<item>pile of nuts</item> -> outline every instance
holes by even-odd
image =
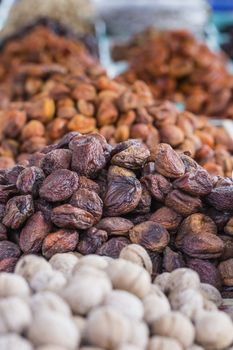
[[[118,83],[109,79],[97,61],[87,52],[82,44],[60,36],[42,26],[38,26],[20,39],[8,41],[0,58],[0,141],[0,168],[9,168],[16,162],[24,165],[30,154],[41,150],[45,145],[53,143],[58,140],[69,131],[77,131],[83,134],[87,134],[99,131],[111,145],[133,138],[141,139],[148,147],[152,153],[159,142],[166,142],[176,149],[182,152],[186,151],[212,174],[231,177],[233,168],[232,152],[233,148],[233,141],[222,128],[218,128],[210,124],[207,118],[193,115],[187,111],[180,113],[171,102],[156,102],[149,88],[144,82],[137,81],[129,85]]]
[[[147,253],[141,246],[132,245],[123,250],[121,259],[114,259],[90,255],[84,257],[80,255],[70,253],[54,255],[48,263],[43,257],[29,255],[21,258],[16,266],[15,273],[0,273],[0,350],[89,350],[93,349],[122,350],[172,350],[214,350],[232,349],[233,339],[233,322],[227,314],[217,309],[222,303],[221,295],[213,286],[201,283],[197,274],[193,271],[185,268],[179,269],[171,273],[165,273],[159,276],[151,284],[151,261]]]
[[[48,259],[57,253],[76,251],[82,254],[98,254],[117,258],[123,248],[131,243],[136,243],[146,248],[152,258],[154,276],[164,271],[170,272],[177,268],[187,266],[199,272],[202,282],[207,282],[219,288],[233,286],[233,214],[232,210],[233,190],[233,181],[219,176],[212,177],[188,155],[175,152],[169,144],[159,144],[155,149],[152,162],[150,152],[146,146],[138,140],[129,140],[112,147],[100,134],[84,135],[72,132],[63,137],[58,144],[51,145],[33,155],[27,167],[17,165],[9,170],[1,170],[0,183],[0,271],[12,271],[21,254],[41,254]]]
[[[205,44],[198,41],[189,33],[185,31],[172,31],[160,32],[153,29],[144,32],[138,35],[125,45],[119,45],[114,48],[113,52],[113,56],[116,60],[127,59],[130,66],[128,71],[124,73],[120,80],[131,82],[140,79],[148,83],[155,97],[163,99],[166,98],[184,103],[188,110],[195,113],[202,113],[212,116],[220,116],[233,118],[233,78],[228,72],[226,65],[226,59],[219,54],[213,53]]]

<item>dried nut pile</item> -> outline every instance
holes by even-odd
[[[152,29],[137,35],[132,41],[125,45],[116,46],[113,53],[114,59],[128,59],[130,66],[129,70],[123,75],[123,79],[130,82],[141,79],[148,83],[156,98],[168,98],[180,102],[184,102],[188,110],[197,113],[202,113],[213,116],[221,116],[233,118],[233,78],[228,72],[226,65],[226,58],[218,54],[213,53],[205,44],[198,41],[189,33],[185,31],[177,31],[159,32]]]
[[[197,273],[186,268],[178,269],[171,273],[165,273],[159,276],[151,283],[150,269],[151,261],[145,250],[141,246],[133,245],[127,248],[128,259],[114,259],[93,255],[85,256],[69,253],[55,255],[47,262],[44,258],[33,255],[23,256],[16,266],[15,273],[0,273],[0,350],[90,350],[94,349],[119,350],[211,350],[232,349],[233,339],[233,322],[229,316],[218,308],[222,302],[220,293],[211,285],[200,283]],[[131,254],[139,259],[135,264]],[[145,260],[148,270],[142,267]]]
[[[150,161],[150,152],[139,140],[129,140],[118,144],[113,149],[100,134],[83,135],[73,132],[64,136],[58,144],[47,146],[43,151],[32,156],[28,167],[17,165],[11,169],[1,171],[0,182],[0,267],[0,271],[12,271],[22,253],[27,254],[32,253],[41,254],[48,259],[57,253],[76,251],[84,255],[93,253],[117,258],[123,248],[134,242],[146,248],[153,260],[153,275],[166,271],[170,272],[177,268],[187,266],[196,270],[200,274],[202,282],[207,282],[219,288],[233,286],[233,213],[232,209],[233,193],[233,182],[229,179],[211,176],[191,158],[184,154],[178,154],[167,144],[159,144],[155,150],[154,161]]]
[[[38,151],[46,145],[54,142],[70,131],[77,131],[83,134],[87,134],[98,131],[112,144],[124,141],[130,138],[139,138],[148,146],[152,153],[159,142],[169,143],[172,147],[183,152],[187,150],[196,161],[202,165],[212,174],[231,177],[233,166],[232,154],[233,148],[233,142],[223,129],[214,127],[209,123],[207,118],[199,117],[187,112],[179,113],[174,105],[168,102],[159,103],[155,101],[149,88],[144,82],[137,81],[128,86],[112,81],[108,79],[96,60],[91,57],[79,42],[73,42],[57,35],[43,27],[38,27],[21,39],[10,41],[5,47],[0,59],[0,99],[1,103],[0,118],[0,168],[6,168],[13,165],[13,160],[23,164],[30,154]]]

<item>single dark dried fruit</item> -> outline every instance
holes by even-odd
[[[145,248],[154,252],[159,252],[164,250],[164,249],[168,244],[170,239],[169,234],[166,229],[161,226],[162,225],[157,224],[152,221],[147,221],[133,227],[130,231],[129,234],[130,240],[134,243],[142,245]]]
[[[113,238],[112,238],[105,243],[99,248],[97,249],[96,254],[100,255],[107,256],[111,257],[115,259],[119,257],[121,250],[130,243],[129,239],[125,237],[115,237]]]
[[[43,182],[39,192],[41,198],[42,198],[50,202],[56,202],[65,200],[71,197],[74,192],[78,189],[78,181],[79,179],[77,174],[69,170],[65,169],[60,169],[51,173]]]
[[[218,236],[211,234],[204,234],[202,235],[190,233],[185,235],[182,239],[177,238],[176,242],[176,246],[185,254],[189,256],[194,258],[207,259],[212,259],[220,257],[222,255],[224,248],[224,244],[222,240]]]
[[[77,231],[73,230],[59,230],[46,236],[46,237],[43,242],[42,249],[42,254],[48,259],[52,257],[54,255],[58,253],[64,253],[68,252],[73,251],[75,250],[78,243],[79,235]]]
[[[168,194],[165,201],[165,205],[172,208],[173,209],[180,214],[184,216],[187,216],[197,212],[202,208],[202,203],[200,199],[196,197],[191,196],[179,190],[174,190]]]
[[[225,235],[219,235],[219,237],[224,243],[224,248],[223,252],[221,256],[221,260],[226,260],[232,258],[233,258],[233,237]]]
[[[218,210],[223,211],[230,211],[232,210],[233,196],[233,186],[228,186],[230,187],[218,187],[213,189],[211,193],[207,196],[207,199],[208,203]]]
[[[121,167],[125,167],[125,168],[134,170],[139,169],[143,166],[144,166],[146,162],[149,158],[150,157],[150,153],[148,149],[143,145],[139,145],[141,146],[131,146],[114,155],[111,160],[111,164],[116,165]]]
[[[171,191],[172,187],[171,183],[163,176],[159,174],[150,174],[152,175],[147,175],[142,178],[141,181],[142,183],[146,185],[147,188],[153,197],[157,200],[162,202],[164,201],[167,194]]]
[[[179,189],[192,195],[199,196],[203,196],[208,194],[212,191],[213,187],[212,179],[211,178],[209,174],[203,169],[199,167],[198,169],[185,174],[174,182],[173,185],[175,188],[179,188]]]
[[[81,236],[78,244],[76,250],[83,255],[92,254],[96,253],[97,249],[101,247],[107,240],[108,239],[108,235],[106,231],[99,229],[95,227],[93,227],[89,229],[84,233]]]
[[[25,168],[19,175],[16,184],[17,187],[20,192],[26,194],[31,194],[35,196],[37,196],[39,191],[39,187],[40,187],[45,178],[45,176],[43,172],[40,168],[33,166],[31,167]]]
[[[7,227],[11,228],[12,229],[16,229],[20,228],[27,219],[33,214],[34,210],[34,208],[33,199],[31,195],[24,195],[20,196],[14,197],[7,202],[6,209],[5,213],[6,213],[3,219],[3,224]]]
[[[104,204],[105,210],[107,215],[112,216],[117,216],[125,214],[130,212],[136,208],[140,200],[142,192],[142,188],[140,183],[137,179],[133,177],[120,176],[116,176],[109,181],[108,180],[108,185],[106,194],[104,200]]]
[[[224,286],[232,286],[233,284],[233,259],[229,259],[219,263],[218,267],[222,280]]]
[[[8,241],[1,241],[0,244],[0,272],[4,271],[5,272],[13,272],[15,266],[21,254],[20,250],[18,246],[12,242]]]
[[[100,192],[100,188],[98,184],[99,183],[97,183],[92,180],[87,178],[88,177],[83,176],[79,176],[79,189],[85,189],[96,192],[98,195]]]
[[[145,185],[143,183],[142,186],[142,192],[140,200],[137,206],[133,211],[132,213],[137,214],[135,213],[140,214],[149,213],[151,209],[151,205],[152,201],[151,195],[149,191]]]
[[[33,215],[29,218],[25,225],[20,234],[19,244],[21,249],[24,253],[39,253],[41,249],[44,238],[49,234],[50,230],[50,226],[46,221],[42,213],[43,212],[38,211]]]
[[[163,254],[163,269],[167,272],[171,272],[176,269],[179,268],[185,267],[185,262],[181,253],[180,252],[176,252],[171,249],[168,247],[166,247]]]
[[[69,169],[71,162],[72,153],[70,150],[66,149],[55,149],[45,155],[42,161],[41,166],[46,175],[47,175],[58,169]]]
[[[6,227],[2,224],[0,222],[0,241],[7,240],[7,231]]]
[[[95,221],[93,215],[86,211],[82,209],[73,206],[69,204],[64,204],[64,205],[57,207],[52,210],[51,219],[52,222],[57,226],[62,228],[75,229],[87,229],[93,226]]]
[[[129,230],[133,227],[133,223],[131,221],[124,218],[118,217],[109,217],[105,218],[102,218],[96,226],[99,229],[103,230],[107,232],[109,236],[114,235],[119,235],[123,236],[124,235],[128,235]]]
[[[70,143],[69,147],[72,151],[72,162],[71,164],[72,170],[76,171],[80,175],[88,177],[96,177],[99,171],[105,167],[106,161],[102,144],[97,138],[89,136],[79,136],[72,139]]]
[[[218,289],[221,289],[222,284],[221,277],[219,271],[215,265],[207,260],[195,259],[189,259],[187,263],[187,267],[194,270],[195,271],[199,274],[201,282],[204,283],[208,283],[214,286]]]
[[[16,186],[13,184],[9,184],[11,185],[0,185],[0,203],[5,204],[6,204],[8,200],[11,196],[12,195],[17,193],[18,192]]]
[[[150,216],[150,221],[152,221],[158,224],[159,224],[165,228],[170,231],[171,230],[172,231],[177,229],[182,220],[182,216],[176,212],[172,209],[167,207],[163,207],[159,209],[154,213]]]
[[[92,214],[95,220],[94,224],[96,223],[101,219],[103,210],[103,203],[101,199],[98,195],[98,194],[92,191],[90,191],[86,189],[78,189],[72,196],[70,200],[70,204],[75,207],[82,209]]]
[[[155,160],[156,171],[162,175],[167,177],[170,178],[178,178],[183,175],[184,175],[185,169],[184,163],[182,161],[178,154],[174,151],[170,145],[166,144],[159,144],[156,149],[155,156],[154,160]]]

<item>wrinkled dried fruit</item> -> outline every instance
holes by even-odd
[[[178,178],[183,175],[185,171],[185,167],[181,159],[178,154],[174,151],[170,145],[166,144],[159,144],[156,149],[155,156],[155,161],[156,171],[162,175],[166,177],[173,178]]]
[[[63,253],[67,252],[74,251],[77,245],[79,237],[77,231],[71,230],[60,230],[58,231],[47,235],[43,242],[42,249],[42,254],[48,259],[49,259],[54,255],[58,253]]]
[[[197,212],[202,208],[202,203],[200,199],[196,197],[193,197],[179,190],[174,190],[168,194],[165,201],[165,205],[174,209],[175,211],[184,216],[187,216]]]
[[[127,235],[129,231],[133,226],[133,224],[131,221],[124,218],[118,217],[108,217],[100,220],[98,224],[95,226],[99,229],[106,231],[108,234],[109,235]]]
[[[32,215],[34,211],[34,207],[33,200],[31,195],[24,195],[20,196],[14,197],[7,202],[6,209],[6,213],[3,219],[3,224],[8,227],[12,229],[16,229],[20,228],[27,219]]]

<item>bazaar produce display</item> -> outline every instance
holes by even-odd
[[[175,105],[167,101],[161,102],[155,100],[148,86],[139,80],[131,84],[123,84],[110,80],[95,58],[88,53],[81,42],[71,40],[56,34],[44,26],[38,26],[20,38],[10,41],[5,45],[0,58],[0,70],[1,74],[0,85],[0,141],[0,168],[8,168],[17,163],[24,163],[28,158],[30,154],[41,150],[46,144],[50,144],[58,140],[69,131],[77,131],[84,134],[99,131],[111,145],[132,138],[139,138],[148,146],[152,153],[159,142],[166,142],[176,149],[182,152],[186,151],[212,174],[231,177],[233,166],[232,156],[233,142],[224,129],[215,127],[209,123],[208,119],[202,116],[196,116],[186,111],[181,113],[176,110]]]
[[[191,267],[199,273],[202,282],[207,282],[219,288],[233,286],[233,264],[232,217],[233,180],[216,176],[212,177],[188,155],[175,152],[170,145],[163,143],[156,146],[152,161],[150,152],[146,146],[138,140],[127,140],[112,148],[100,134],[83,135],[73,132],[63,137],[59,143],[49,146],[32,156],[27,167],[17,165],[9,170],[1,171],[0,186],[1,220],[0,271],[12,271],[21,254],[41,254],[48,259],[57,253],[76,251],[82,254],[98,254],[117,258],[123,248],[134,242],[145,248],[151,256],[153,264],[153,276],[164,271],[170,272],[179,267]]]
[[[191,34],[185,31],[169,31],[161,32],[151,29],[135,36],[129,43],[121,45],[116,45],[113,51],[113,57],[117,60],[125,59],[129,61],[129,70],[120,78],[130,82],[141,79],[148,83],[151,88],[153,93],[156,98],[166,98],[181,102],[183,102],[188,110],[195,113],[202,113],[212,116],[219,116],[233,118],[233,101],[232,96],[233,80],[227,69],[227,60],[222,54],[214,53],[203,43],[194,38]]]
[[[2,321],[0,325],[0,344],[1,350],[43,350],[110,349],[135,350],[139,349],[158,350],[175,350],[230,349],[233,342],[233,322],[227,314],[217,309],[223,303],[220,293],[213,286],[200,282],[198,275],[194,271],[184,268],[178,269],[170,273],[164,273],[151,282],[151,260],[145,250],[140,246],[132,244],[124,251],[119,259],[115,259],[91,255],[85,257],[70,253],[54,255],[48,262],[42,257],[30,255],[22,257],[16,265],[15,274],[7,273],[0,273],[0,317]]]

